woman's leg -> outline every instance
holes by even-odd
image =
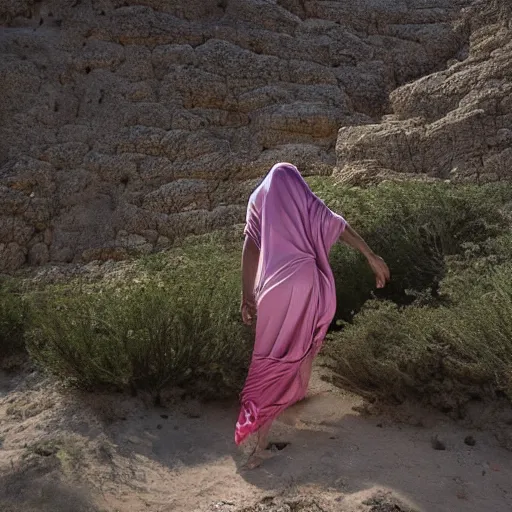
[[[269,421],[259,429],[258,434],[257,452],[258,451],[260,452],[267,449],[268,445],[268,436],[272,425],[272,421]]]
[[[257,442],[255,447],[245,465],[246,469],[253,469],[259,467],[263,461],[271,457],[272,453],[266,450],[268,446],[268,436],[272,425],[272,421],[269,421],[260,428],[257,433]]]

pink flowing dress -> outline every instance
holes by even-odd
[[[288,163],[280,163],[275,165],[250,198],[247,213],[245,235],[253,240],[260,250],[260,254],[255,287],[258,314],[254,349],[248,375],[241,396],[241,410],[236,424],[235,441],[239,445],[250,435],[275,418],[286,408],[305,397],[310,376],[313,359],[320,349],[336,309],[336,300],[334,280],[328,257],[331,248],[345,228],[346,222],[342,217],[332,212],[310,189],[295,166]]]

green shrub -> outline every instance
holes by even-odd
[[[502,232],[508,221],[503,211],[504,204],[512,199],[512,187],[502,186],[477,187],[473,186],[464,187],[447,184],[399,183],[389,183],[368,189],[338,187],[331,179],[311,179],[312,187],[333,210],[343,214],[374,250],[384,258],[390,267],[392,279],[386,289],[377,293],[378,297],[402,305],[412,304],[420,293],[427,300],[437,300],[439,296],[439,285],[446,273],[446,257],[463,253],[465,244],[471,243],[480,244]],[[336,318],[349,322],[372,295],[374,279],[365,261],[351,249],[337,244],[331,253],[331,262],[336,279],[338,307]]]
[[[9,278],[0,278],[0,360],[6,357],[18,354],[24,352],[25,348],[25,343],[24,339],[28,313],[26,305],[18,283]]]
[[[503,264],[509,262],[512,251],[512,233],[507,231],[495,238],[491,238],[480,244],[470,243],[462,244],[463,254],[446,258],[446,275],[440,286],[440,294],[451,303],[458,303],[467,298],[468,294],[475,295],[483,295],[493,290],[494,282],[488,278],[489,273],[499,270]]]
[[[58,376],[70,379],[78,385],[90,389],[101,387],[144,389],[156,392],[167,386],[177,386],[202,396],[220,396],[239,390],[245,376],[250,349],[249,334],[239,321],[239,255],[226,251],[226,245],[211,237],[204,237],[198,242],[190,243],[181,249],[141,260],[137,264],[133,276],[128,274],[116,279],[90,284],[71,283],[62,287],[52,287],[33,296],[33,326],[29,343],[29,351],[37,361]]]
[[[499,185],[481,187],[444,184],[391,183],[368,189],[344,188],[324,180],[313,179],[313,187],[332,209],[343,214],[390,266],[393,280],[385,290],[373,293],[374,281],[366,262],[349,248],[336,246],[330,256],[337,283],[338,306],[337,317],[341,330],[331,333],[325,349],[338,376],[337,383],[387,399],[402,401],[409,397],[424,400],[444,410],[458,410],[469,400],[476,398],[494,398],[500,394],[512,399],[512,266],[508,263],[512,248],[509,208],[512,197],[512,187]],[[372,296],[381,300],[369,300]]]
[[[464,285],[465,293],[461,293],[462,284],[458,282],[457,301],[447,307],[411,306],[402,308],[388,301],[370,301],[356,317],[352,325],[347,325],[343,331],[331,335],[326,346],[326,352],[331,359],[342,385],[370,392],[386,399],[393,399],[400,402],[410,397],[423,400],[444,410],[459,410],[469,400],[505,396],[512,401],[512,264],[503,264],[480,275],[477,282],[466,280]]]

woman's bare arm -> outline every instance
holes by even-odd
[[[260,251],[256,244],[250,237],[246,237],[243,248],[242,255],[242,303],[241,310],[244,323],[251,324],[253,319],[256,315],[256,305],[254,295],[255,282],[259,261]]]
[[[341,241],[362,253],[366,258],[376,277],[376,282],[377,288],[383,288],[390,278],[390,271],[384,260],[375,254],[359,234],[347,224],[340,238]]]
[[[346,244],[362,253],[367,259],[371,258],[374,254],[373,252],[360,235],[348,224],[347,224],[341,236],[340,235],[340,240]]]

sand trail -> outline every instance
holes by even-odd
[[[86,395],[67,390],[36,375],[0,378],[0,510],[5,512],[48,511],[170,512],[211,511],[230,512],[347,511],[507,512],[512,510],[512,457],[491,432],[465,428],[442,415],[419,409],[415,413],[414,425],[397,421],[390,416],[368,416],[360,414],[362,399],[336,389],[321,380],[317,369],[313,377],[309,398],[276,423],[272,433],[272,442],[289,443],[260,468],[252,471],[243,471],[244,455],[233,444],[233,423],[238,412],[234,403],[202,405],[178,400],[172,408],[155,407],[142,399],[117,395]],[[433,444],[434,435],[440,443]]]

